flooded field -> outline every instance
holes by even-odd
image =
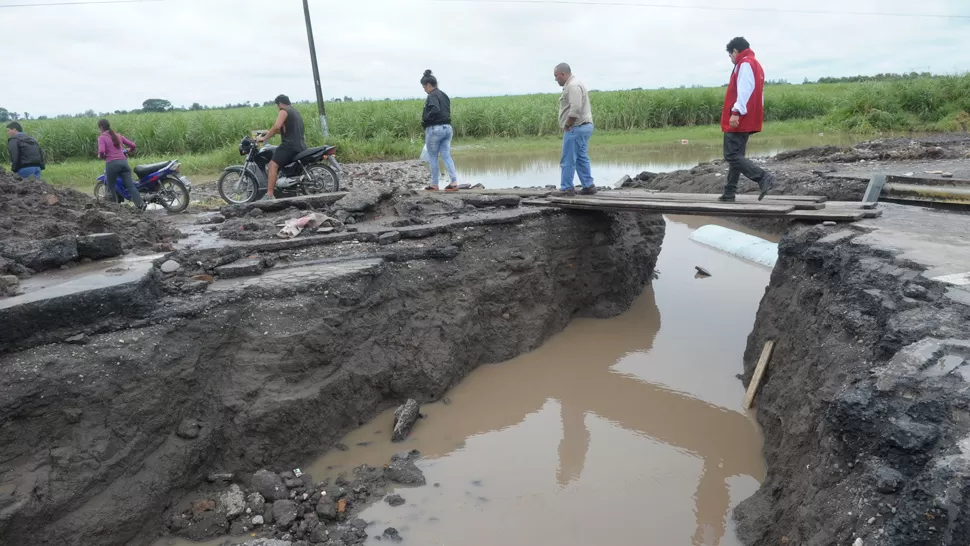
[[[688,240],[691,231],[710,222],[742,230],[729,221],[695,217],[670,217],[658,267],[660,276],[627,313],[610,320],[576,319],[565,330],[534,351],[507,362],[481,366],[440,402],[422,407],[424,415],[405,442],[394,444],[389,439],[393,416],[389,410],[342,439],[348,450],[335,450],[301,468],[317,479],[336,476],[361,464],[382,465],[397,451],[417,449],[422,455],[418,462],[428,481],[427,487],[389,489],[407,501],[397,508],[382,502],[363,510],[359,516],[370,523],[371,544],[386,526],[399,529],[405,545],[534,546],[543,544],[580,545],[604,541],[652,546],[738,546],[730,513],[732,508],[755,491],[764,477],[761,434],[752,416],[740,409],[744,390],[738,378],[744,346],[771,271]],[[156,545],[188,545],[193,543],[162,538]],[[695,265],[712,272],[712,277],[695,277]],[[225,539],[205,543],[213,546],[225,543]]]
[[[700,163],[722,158],[721,144],[708,142],[683,144],[679,142],[623,146],[596,146],[594,133],[590,155],[595,183],[601,186],[611,186],[624,175],[634,176],[642,171],[661,172],[692,168]],[[489,188],[532,187],[538,185],[559,184],[559,151],[491,154],[479,153],[472,148],[462,149],[456,144],[455,160],[460,182],[472,184],[480,183]],[[843,135],[819,135],[769,139],[759,135],[752,137],[748,150],[748,157],[769,156],[788,150],[821,145],[849,145],[855,141]]]

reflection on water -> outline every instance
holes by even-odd
[[[396,490],[409,502],[395,509],[381,502],[360,514],[373,524],[371,535],[391,525],[400,530],[406,544],[521,545],[582,545],[605,540],[615,544],[738,546],[729,514],[732,507],[754,492],[764,475],[760,433],[752,417],[741,410],[743,388],[735,376],[770,272],[686,239],[698,217],[689,226],[677,217],[668,220],[668,231],[659,263],[660,277],[623,316],[608,320],[578,319],[537,350],[507,362],[480,367],[448,394],[451,404],[437,403],[422,408],[426,415],[404,444],[390,444],[391,411],[345,437],[349,452],[333,451],[305,468],[317,479],[348,471],[360,463],[384,464],[395,451],[418,448],[424,456],[419,462],[430,485]],[[700,280],[693,276],[698,264],[714,275]]]
[[[694,167],[698,164],[723,157],[720,143],[682,143],[595,147],[595,134],[590,152],[593,176],[599,186],[611,186],[626,174],[633,176],[643,171],[663,172]],[[491,154],[477,153],[473,150],[456,151],[456,162],[460,182],[473,184],[480,183],[490,188],[528,187],[552,184],[558,185],[560,156],[557,151]],[[782,151],[820,145],[849,145],[855,141],[845,136],[804,136],[770,139],[756,135],[751,140],[748,147],[749,157],[774,155]]]

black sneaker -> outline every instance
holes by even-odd
[[[563,190],[551,192],[551,197],[575,197],[576,193],[574,189],[570,189],[563,191]]]
[[[759,201],[763,200],[770,190],[775,186],[777,181],[774,175],[770,173],[766,173],[759,185],[761,192],[758,199]]]
[[[598,191],[598,190],[595,185],[590,185],[592,186],[582,188],[582,189],[579,194],[586,195],[595,195]]]
[[[734,195],[722,195],[718,197],[718,201],[723,202],[735,202],[736,198]]]

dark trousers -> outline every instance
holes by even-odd
[[[747,144],[752,133],[724,132],[723,150],[724,158],[730,166],[723,195],[732,196],[736,194],[740,177],[742,174],[749,179],[760,184],[766,172],[745,157]]]
[[[121,159],[107,162],[105,168],[105,179],[109,200],[119,201],[115,189],[118,176],[121,176],[123,183],[136,207],[141,208],[143,203],[139,192],[133,183],[132,178],[132,172],[127,160]]]

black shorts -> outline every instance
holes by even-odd
[[[279,146],[274,152],[272,160],[281,168],[286,166],[293,162],[295,157],[302,151],[291,148]]]

